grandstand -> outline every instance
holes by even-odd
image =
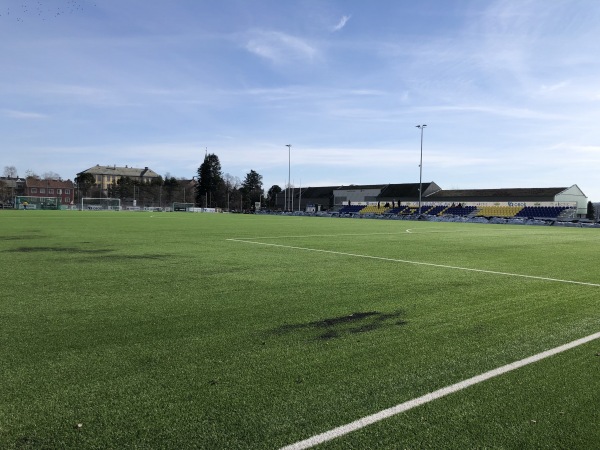
[[[455,190],[445,190],[433,182],[422,183],[423,193],[421,207],[421,216],[453,216],[539,219],[582,218],[587,214],[587,198],[576,184],[570,187]],[[332,187],[311,187],[294,190],[295,202],[299,210],[305,211],[308,205],[319,205],[320,210],[334,212],[344,215],[356,215],[413,216],[419,214],[419,183],[405,183],[403,184],[371,185],[356,185]],[[283,209],[284,196],[278,195],[276,199],[276,209]]]

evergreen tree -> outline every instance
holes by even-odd
[[[262,176],[252,169],[246,176],[242,184],[241,191],[243,195],[244,199],[243,201],[244,207],[252,207],[255,202],[261,201],[261,197],[263,193]]]
[[[274,185],[268,190],[267,195],[268,201],[268,205],[273,208],[276,207],[276,195],[282,192],[282,188],[278,185]]]
[[[87,173],[82,173],[78,176],[74,180],[78,188],[81,197],[85,197],[89,196],[91,189],[96,183],[95,177],[93,174],[85,172]]]
[[[595,220],[596,215],[595,214],[595,208],[592,202],[590,200],[587,205],[587,211],[586,218],[591,220]]]
[[[216,194],[218,190],[223,184],[220,161],[217,155],[207,153],[205,156],[204,161],[197,170],[198,178],[198,184],[196,190],[196,205],[204,205],[207,207],[213,204],[213,199],[216,199]]]

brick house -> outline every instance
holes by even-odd
[[[25,182],[25,187],[23,195],[31,197],[55,197],[59,199],[58,201],[59,205],[69,205],[74,204],[75,187],[73,182],[70,180],[62,181],[64,180],[39,179],[35,178],[27,178]]]

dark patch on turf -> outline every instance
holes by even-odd
[[[0,236],[0,241],[9,241],[28,240],[38,238],[40,237],[38,236],[32,236],[20,235],[18,236]]]
[[[65,253],[77,255],[90,255],[88,254],[102,255],[102,259],[125,260],[158,260],[169,256],[170,255],[158,254],[123,255],[113,254],[114,250],[108,249],[89,249],[73,247],[19,247],[17,248],[5,250],[6,252],[19,253]],[[88,260],[92,262],[96,260]]]
[[[124,260],[157,260],[166,258],[171,256],[164,254],[152,254],[130,255],[122,255],[115,254],[103,256],[103,259]]]
[[[38,438],[34,436],[22,436],[16,440],[15,445],[15,449],[33,449],[48,448],[43,441]]]
[[[17,248],[5,250],[6,252],[19,253],[40,253],[45,252],[54,253],[65,253],[88,254],[97,254],[108,253],[112,251],[108,249],[84,249],[73,247],[19,247]]]
[[[371,332],[379,329],[405,325],[407,323],[402,317],[404,313],[401,311],[390,313],[383,313],[376,311],[370,311],[368,312],[355,312],[349,315],[322,319],[322,320],[298,324],[285,324],[275,329],[274,333],[278,335],[287,334],[297,331],[308,331],[316,334],[315,338],[319,340],[329,340],[340,337],[344,335]]]

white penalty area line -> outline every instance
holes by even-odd
[[[279,244],[259,242],[235,238],[231,238],[226,241],[229,241],[257,245],[307,251],[360,258],[384,261],[423,266],[480,273],[515,277],[538,280],[579,285],[596,287],[600,287],[600,283],[595,283],[561,279],[531,275],[505,272],[471,268],[432,263],[391,258],[368,255],[357,254],[328,250]]]
[[[307,449],[316,445],[329,441],[365,427],[432,401],[462,390],[479,383],[541,360],[561,353],[600,338],[600,332],[588,336],[518,361],[500,367],[416,398],[344,425],[281,448],[281,450],[298,450]]]

